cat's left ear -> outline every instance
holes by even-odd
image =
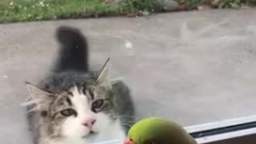
[[[105,63],[102,67],[97,76],[97,80],[96,81],[98,85],[108,87],[106,88],[110,88],[112,87],[111,82],[109,76],[109,64],[110,58],[108,58]]]

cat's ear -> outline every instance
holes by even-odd
[[[27,90],[28,90],[29,96],[27,100],[21,105],[26,106],[33,106],[33,110],[41,110],[45,108],[50,100],[52,96],[53,95],[49,93],[28,82],[25,82]]]
[[[109,76],[109,64],[108,64],[110,60],[110,58],[108,58],[100,70],[97,76],[97,80],[96,81],[98,85],[105,86],[109,88],[111,88],[112,84],[111,86],[111,82]]]

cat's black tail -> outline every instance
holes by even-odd
[[[84,72],[88,71],[88,66],[89,68],[88,61],[88,47],[86,38],[83,35],[78,29],[66,26],[62,26],[58,28],[56,35],[61,47],[59,51],[59,54],[56,65],[54,69],[55,72],[72,71],[80,71]]]

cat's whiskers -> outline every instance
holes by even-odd
[[[123,115],[119,115],[115,117],[118,118],[129,118],[133,119],[134,117],[133,116]]]
[[[117,117],[124,117],[129,118],[133,118],[133,116],[125,115],[120,115]]]
[[[29,100],[25,102],[21,103],[21,106],[25,107],[29,106],[40,103],[42,100],[38,99],[33,99],[35,100]]]

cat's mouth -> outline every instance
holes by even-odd
[[[90,129],[89,135],[95,135],[97,133],[95,131],[91,130]]]
[[[83,138],[93,137],[97,135],[98,133],[92,130],[90,130],[88,134],[83,136]]]

